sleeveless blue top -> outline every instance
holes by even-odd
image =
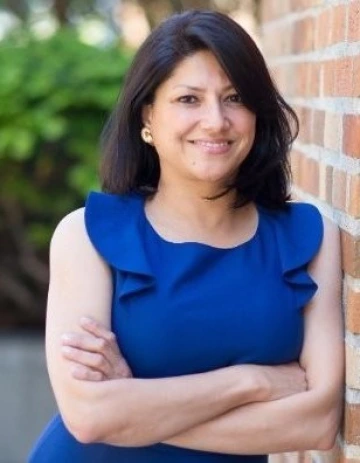
[[[156,378],[205,372],[231,365],[246,363],[276,365],[298,360],[303,342],[303,317],[302,310],[318,288],[307,272],[307,266],[319,249],[323,234],[322,217],[314,206],[302,203],[289,203],[285,210],[273,211],[257,206],[259,218],[257,229],[253,237],[245,243],[229,249],[222,249],[195,242],[171,243],[160,237],[147,220],[144,210],[144,197],[136,195],[113,195],[101,193],[91,193],[88,198],[85,211],[86,228],[93,245],[112,270],[114,286],[112,310],[112,329],[135,377],[144,378]],[[161,443],[145,447],[127,448],[101,444],[80,444],[66,429],[60,415],[56,415],[38,441],[30,456],[29,463],[92,463],[266,463],[267,455],[229,455],[185,449]]]

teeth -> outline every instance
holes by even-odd
[[[228,142],[219,142],[201,141],[197,141],[194,143],[207,147],[224,147],[228,145],[230,143]]]

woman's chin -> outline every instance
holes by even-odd
[[[196,188],[204,192],[208,196],[215,196],[225,191],[227,186],[231,183],[231,179],[227,176],[211,175],[198,175],[193,177],[192,178],[192,182]]]

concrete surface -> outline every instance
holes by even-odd
[[[45,364],[44,341],[43,334],[37,333],[25,333],[18,332],[14,333],[0,334],[0,463],[25,463],[29,450],[49,419],[56,411],[56,406],[50,386]]]

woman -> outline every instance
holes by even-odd
[[[48,305],[46,344],[49,374],[60,411],[41,437],[32,454],[30,462],[218,463],[227,462],[266,462],[268,453],[294,450],[331,448],[336,435],[340,413],[343,358],[340,306],[340,273],[338,232],[313,206],[288,202],[288,152],[296,126],[296,116],[276,90],[259,50],[243,29],[227,17],[215,12],[193,11],[171,17],[150,35],[135,58],[116,112],[104,133],[102,177],[104,193],[91,193],[84,209],[73,212],[59,224],[52,240],[50,256],[51,274]]]

